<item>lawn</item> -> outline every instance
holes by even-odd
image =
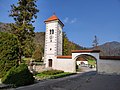
[[[40,80],[49,79],[54,79],[67,76],[75,74],[75,73],[64,72],[59,70],[51,70],[47,71],[44,71],[35,75],[36,79]]]
[[[89,59],[88,62],[89,65],[95,66],[96,65],[96,61],[92,59]]]

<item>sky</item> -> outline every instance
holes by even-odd
[[[35,32],[45,32],[45,25],[44,21],[54,14],[55,13],[58,18],[63,22],[65,26],[64,25],[63,31],[66,32],[67,36],[69,39],[71,41],[85,47],[92,47],[92,43],[94,39],[95,34],[96,35],[98,39],[99,45],[103,44],[107,42],[117,41],[120,42],[120,0],[38,0],[36,4],[37,4],[37,8],[40,10],[38,14],[37,12],[37,19],[34,21],[37,21],[33,24],[35,28]],[[17,0],[0,0],[0,22],[7,23],[9,23],[14,22],[13,18],[9,17],[9,12],[11,9],[10,5],[15,4],[19,1]]]

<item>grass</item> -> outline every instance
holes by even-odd
[[[28,64],[29,64],[32,58],[28,58],[24,57],[26,58],[22,58],[22,62]],[[43,61],[39,62],[35,62],[33,59],[33,63],[37,65],[43,65],[44,64]]]
[[[75,74],[76,73],[63,72],[64,71],[54,70],[48,70],[50,71],[46,71],[36,74],[35,78],[36,77],[38,80],[49,79],[54,79],[63,77]]]
[[[22,59],[26,61],[27,60],[31,60],[33,58],[24,58]]]
[[[88,64],[95,66],[96,65],[96,61],[91,59],[89,59],[88,62]]]

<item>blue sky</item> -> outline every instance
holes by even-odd
[[[120,0],[38,0],[37,3],[38,9],[41,11],[37,14],[38,18],[37,17],[36,21],[34,24],[36,33],[37,32],[43,32],[45,31],[45,27],[44,20],[45,20],[51,16],[52,16],[55,11],[56,14],[59,18],[65,25],[64,29],[62,30],[66,32],[68,39],[82,46],[89,47],[93,46],[92,45],[92,42],[94,39],[95,34],[97,36],[99,40],[99,44],[102,44],[106,42],[116,41],[120,42]],[[9,12],[7,12],[11,9],[10,6],[12,4],[16,4],[17,2],[17,0],[0,0],[0,22],[8,23],[13,22],[14,22],[12,18],[9,17]]]

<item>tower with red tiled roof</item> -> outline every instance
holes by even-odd
[[[62,55],[62,30],[64,25],[56,15],[55,14],[51,16],[51,17],[44,21],[46,25],[46,29],[45,40],[45,47],[44,56],[44,60],[46,67],[50,67],[54,69],[54,64],[57,58],[57,55]]]

